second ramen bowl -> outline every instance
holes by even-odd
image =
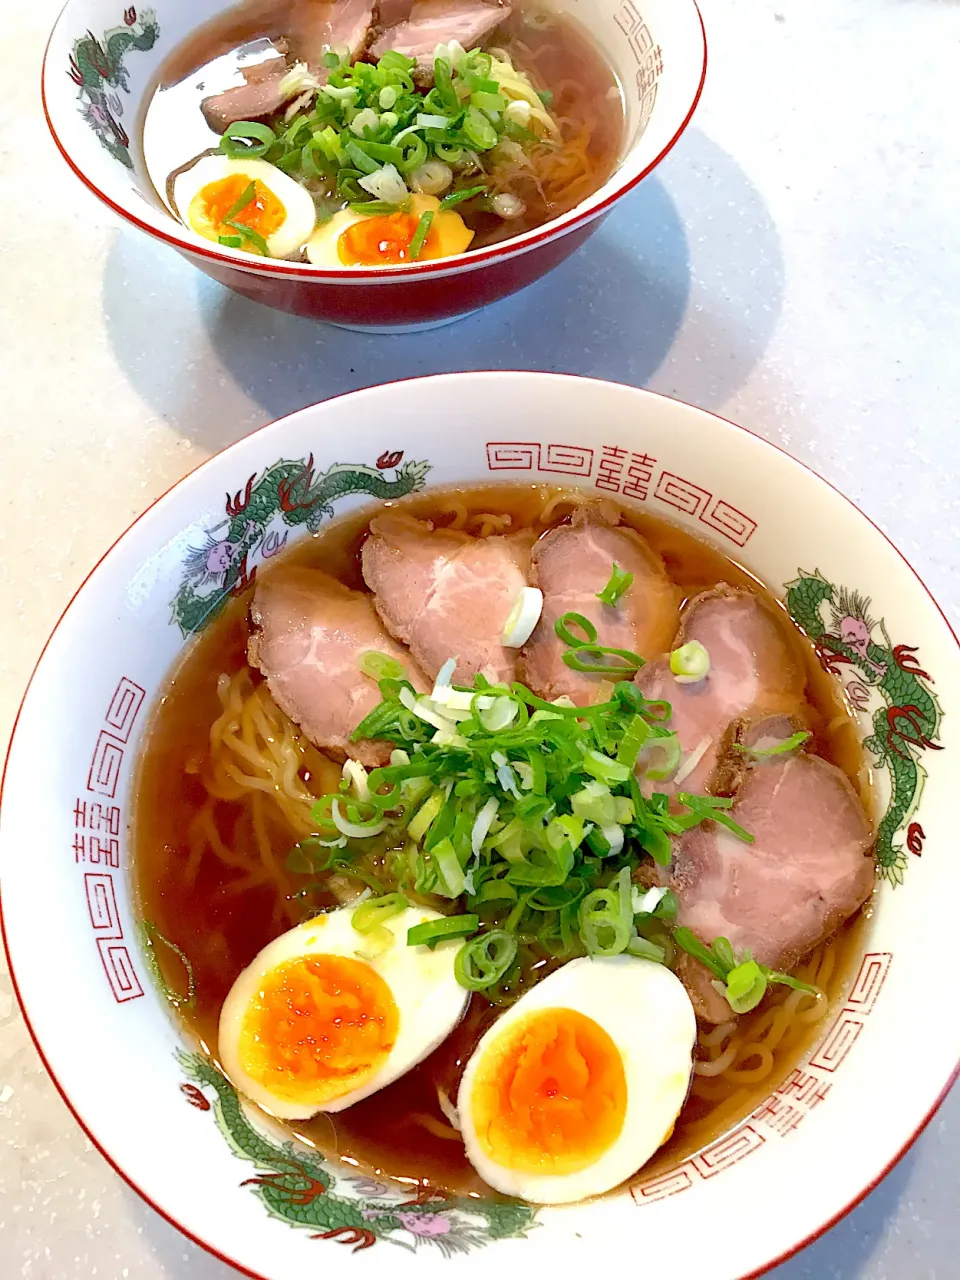
[[[53,30],[44,59],[42,90],[47,121],[60,151],[77,176],[116,213],[148,235],[178,250],[199,269],[239,293],[279,309],[353,328],[392,331],[432,327],[471,312],[527,286],[564,260],[595,230],[603,216],[659,163],[685,130],[701,93],[706,67],[706,43],[695,0],[595,0],[586,12],[581,0],[553,0],[553,8],[570,13],[588,27],[622,85],[627,120],[619,165],[606,184],[565,214],[514,239],[454,257],[391,268],[324,269],[287,261],[265,261],[204,239],[177,221],[161,202],[145,171],[138,129],[162,62],[179,43],[227,7],[223,0],[169,0],[161,9],[125,7],[121,0],[68,0]]]
[[[246,438],[200,467],[145,513],[106,555],[74,598],[44,651],[24,701],[6,767],[0,814],[0,875],[5,941],[21,1004],[45,1063],[76,1118],[104,1156],[152,1206],[194,1240],[255,1278],[289,1280],[335,1267],[338,1275],[414,1277],[477,1274],[619,1273],[629,1253],[681,1280],[753,1277],[821,1233],[885,1174],[929,1119],[958,1070],[960,1031],[950,991],[960,870],[953,848],[960,654],[950,629],[918,577],[870,521],[825,482],[762,440],[705,412],[640,390],[578,378],[532,373],[475,373],[417,380],[354,393],[303,410]],[[137,761],[152,707],[203,619],[285,541],[292,546],[330,519],[380,499],[435,488],[505,482],[563,485],[632,502],[718,547],[768,585],[801,624],[844,686],[876,773],[881,875],[848,984],[796,1069],[703,1150],[600,1200],[550,1210],[471,1200],[417,1199],[353,1168],[289,1147],[287,1136],[257,1123],[196,1043],[186,1041],[153,986],[134,911],[128,834]],[[282,484],[297,475],[301,502],[290,520]],[[450,403],[458,404],[458,432],[448,430]]]

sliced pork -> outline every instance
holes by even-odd
[[[281,87],[288,70],[284,57],[276,57],[241,69],[245,83],[201,100],[201,110],[210,128],[221,135],[231,123],[242,120],[259,120],[275,113],[298,94],[296,89],[285,93]]]
[[[667,576],[662,561],[633,529],[618,523],[619,513],[610,504],[598,503],[576,509],[570,523],[548,531],[535,546],[531,559],[531,584],[540,588],[545,598],[540,623],[523,649],[518,676],[536,692],[549,700],[565,694],[582,706],[595,700],[602,677],[574,671],[562,661],[567,648],[557,637],[553,625],[566,612],[580,613],[596,626],[599,644],[627,649],[644,656],[663,653],[676,629],[679,591]],[[614,562],[635,579],[615,607],[602,604],[596,597],[608,583]]]
[[[476,47],[491,31],[508,17],[511,11],[506,5],[487,4],[480,0],[416,0],[406,19],[395,26],[380,28],[370,46],[370,56],[376,60],[389,50],[394,50],[417,60],[417,83],[432,83],[434,52],[437,45],[456,40],[466,51]],[[391,3],[384,11],[384,15],[396,9]],[[380,20],[386,25],[386,16]]]
[[[240,120],[260,120],[271,116],[301,94],[301,87],[293,82],[285,92],[281,87],[294,60],[307,64],[322,84],[329,74],[323,57],[328,50],[347,51],[351,61],[365,49],[374,17],[373,0],[333,0],[329,3],[314,3],[286,8],[282,5],[272,6],[270,17],[279,34],[274,37],[275,46],[290,54],[289,59],[280,56],[240,69],[246,83],[201,100],[201,109],[210,127],[222,134],[230,124]]]
[[[839,768],[817,756],[803,752],[750,762],[730,815],[755,838],[748,844],[718,824],[708,823],[689,832],[677,842],[669,880],[679,899],[678,923],[690,927],[708,946],[716,937],[727,937],[737,954],[749,949],[758,962],[786,972],[857,910],[868,897],[874,884],[873,827],[850,781]],[[685,955],[679,969],[701,1018],[717,1023],[731,1017],[730,1007],[712,986],[711,976],[699,963]],[[756,743],[781,738],[787,724],[753,735]]]
[[[330,3],[314,2],[294,8],[297,23],[290,36],[291,51],[298,60],[305,62],[316,72],[325,72],[324,54],[331,50],[341,54],[345,49],[351,61],[365,49],[375,15],[375,6],[372,0],[334,0]]]
[[[383,628],[369,595],[351,590],[321,571],[291,567],[264,576],[258,583],[251,611],[256,630],[249,643],[249,662],[263,673],[274,700],[316,746],[342,757],[349,755],[369,767],[388,763],[392,744],[378,741],[350,742],[351,734],[359,723],[380,701],[379,685],[360,671],[358,663],[362,653],[372,650],[388,654],[402,662],[412,683],[422,692],[429,686],[407,651],[394,643]]]
[[[365,582],[375,594],[376,608],[389,632],[407,645],[424,671],[433,678],[449,657],[457,658],[457,679],[467,683],[481,671],[498,682],[514,680],[517,651],[501,646],[500,635],[520,592],[527,583],[532,535],[524,533],[480,539],[403,515],[392,514],[374,518],[361,554]]]
[[[635,681],[647,698],[670,702],[672,709],[670,727],[676,731],[683,756],[675,781],[656,784],[656,790],[671,794],[677,790],[696,792],[717,788],[716,768],[721,749],[734,721],[742,717],[756,718],[779,712],[796,713],[802,704],[805,682],[803,670],[769,607],[751,592],[721,585],[692,598],[683,610],[680,629],[673,648],[696,639],[707,649],[711,670],[703,680],[688,684],[677,682],[666,658],[647,664],[638,674]]]

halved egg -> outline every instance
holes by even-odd
[[[497,1191],[540,1204],[565,1203],[604,1193],[634,1174],[667,1139],[687,1096],[692,1073],[696,1021],[690,999],[677,977],[662,965],[625,955],[571,961],[524,994],[485,1034],[467,1065],[458,1094],[459,1118],[467,1155],[482,1178]]]
[[[369,940],[352,927],[353,908],[342,908],[299,925],[271,942],[237,978],[223,1005],[219,1025],[219,1057],[228,1076],[240,1092],[272,1114],[283,1119],[307,1118],[319,1111],[339,1111],[384,1087],[424,1059],[443,1041],[461,1018],[469,994],[455,980],[453,965],[459,942],[442,942],[433,949],[406,946],[407,929],[439,917],[435,911],[409,907],[382,925],[395,937],[393,945],[374,956],[368,952]]]
[[[311,195],[294,180],[274,166],[260,159],[235,159],[220,155],[208,155],[177,176],[172,196],[181,219],[198,234],[212,241],[240,239],[238,247],[253,253],[263,253],[254,237],[265,243],[270,257],[286,258],[296,255],[310,238],[316,224],[316,209]],[[244,200],[252,183],[255,187],[251,198]],[[254,236],[245,235],[242,228],[247,228]]]
[[[437,259],[465,252],[475,235],[454,210],[441,210],[439,198],[415,193],[410,198],[408,211],[387,214],[367,215],[357,209],[345,208],[318,227],[305,248],[312,265],[324,267],[343,267],[401,265],[410,262],[410,250],[422,213],[431,212],[433,216],[426,238],[416,260]]]

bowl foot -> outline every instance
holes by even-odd
[[[475,313],[480,308],[441,319],[405,325],[367,325],[340,323],[332,321],[325,322],[336,328],[360,333],[383,334],[402,334],[426,331],[446,326],[462,320]]]

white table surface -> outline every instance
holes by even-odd
[[[232,295],[115,219],[70,176],[45,132],[38,92],[41,50],[61,0],[3,1],[0,34],[0,581],[0,743],[4,742],[36,656],[69,597],[98,556],[146,505],[199,460],[272,418],[338,392],[401,376],[471,368],[530,368],[587,373],[667,392],[736,420],[789,450],[851,496],[905,551],[957,627],[960,622],[960,459],[954,438],[960,391],[960,150],[956,144],[960,7],[954,0],[702,0],[711,56],[706,92],[693,124],[676,150],[573,259],[524,293],[443,331],[391,338],[353,335],[275,313]],[[236,1274],[182,1239],[129,1191],[81,1134],[45,1075],[19,1016],[6,974],[0,970],[0,1277],[4,1280],[225,1280]],[[956,1091],[908,1156],[858,1209],[809,1249],[771,1274],[778,1280],[946,1280],[960,1275],[960,1097]]]

